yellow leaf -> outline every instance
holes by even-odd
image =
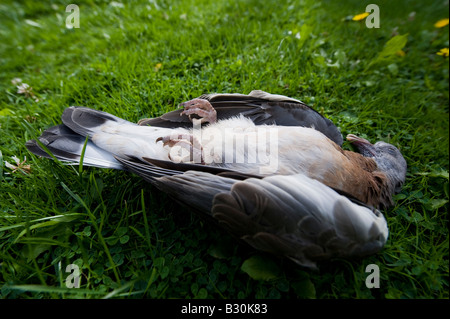
[[[154,68],[155,72],[157,72],[161,69],[162,65],[162,63],[157,63]]]
[[[449,55],[449,48],[443,48],[438,52],[435,54],[440,55],[445,57],[448,57]]]
[[[367,12],[363,13],[356,15],[351,19],[354,21],[358,21],[362,20],[368,16],[369,14],[370,13]]]
[[[407,54],[402,50],[397,51],[395,54],[398,56],[403,57]]]
[[[446,19],[442,19],[436,22],[434,25],[436,28],[441,28],[447,26],[449,24],[449,20],[448,18]]]

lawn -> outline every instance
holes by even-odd
[[[352,17],[365,11],[366,5],[374,1],[254,0],[217,1],[195,0],[108,1],[78,0],[80,28],[66,28],[66,1],[11,1],[5,0],[0,6],[0,298],[397,298],[449,298],[449,241],[448,218],[449,179],[449,65],[448,59],[449,25],[434,25],[448,16],[448,1],[378,1],[380,28],[368,28],[364,19],[355,22]],[[31,155],[24,146],[26,141],[39,135],[43,129],[59,123],[63,108],[72,105],[82,105],[106,111],[131,121],[160,115],[176,108],[179,103],[206,93],[217,92],[249,93],[253,88],[300,99],[334,121],[344,135],[354,133],[372,141],[383,140],[398,146],[408,163],[407,179],[402,191],[395,196],[395,206],[384,211],[390,230],[387,246],[377,254],[363,259],[351,260],[336,259],[320,264],[317,271],[301,268],[289,261],[254,251],[204,221],[134,175],[117,171],[65,165]],[[368,289],[366,267],[373,264],[379,267],[379,288]],[[71,264],[80,270],[80,289],[70,288],[72,271]],[[23,164],[15,171],[15,156]]]

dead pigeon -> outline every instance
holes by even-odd
[[[189,207],[212,218],[236,236],[258,249],[287,257],[304,266],[314,267],[316,261],[336,256],[360,256],[376,252],[385,244],[388,234],[386,222],[382,214],[373,207],[388,207],[392,202],[392,194],[399,189],[405,180],[406,162],[397,148],[383,141],[373,145],[364,139],[349,134],[346,138],[357,146],[362,154],[344,150],[320,131],[310,127],[273,125],[256,125],[253,119],[243,115],[214,119],[214,109],[192,100],[176,116],[194,121],[194,129],[179,127],[154,127],[157,121],[167,121],[161,117],[155,121],[145,120],[146,127],[134,124],[107,113],[81,107],[70,107],[65,110],[62,117],[63,124],[46,130],[37,141],[28,141],[26,145],[29,150],[38,155],[50,157],[45,149],[64,162],[78,163],[85,144],[84,165],[130,170]],[[196,129],[201,120],[206,117],[209,124]],[[189,115],[200,115],[200,120],[189,119]]]

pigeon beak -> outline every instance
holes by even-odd
[[[352,134],[348,134],[346,138],[348,141],[357,147],[359,151],[363,156],[370,157],[376,156],[376,151],[374,145],[365,139]]]

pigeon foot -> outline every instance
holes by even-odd
[[[184,107],[184,111],[180,113],[180,116],[187,115],[192,122],[193,120],[191,116],[193,114],[197,114],[200,118],[201,124],[206,123],[215,123],[217,120],[217,115],[216,111],[212,106],[208,100],[202,99],[197,98],[183,103],[179,105]]]
[[[203,149],[198,139],[191,134],[173,134],[166,136],[157,138],[155,143],[162,141],[164,146],[169,146],[170,150],[168,156],[170,160],[176,163],[199,163],[203,165],[205,164],[203,156]],[[188,151],[188,154],[185,152]]]

